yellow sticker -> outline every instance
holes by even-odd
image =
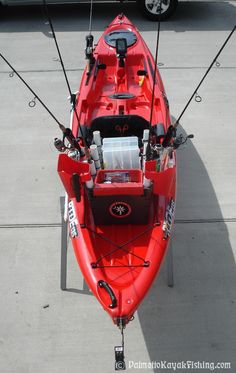
[[[142,86],[144,82],[145,76],[141,76],[139,79],[139,86],[141,87]]]

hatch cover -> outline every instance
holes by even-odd
[[[126,39],[127,43],[127,47],[129,47],[136,43],[137,39],[137,38],[136,34],[131,31],[122,29],[118,29],[109,33],[104,36],[105,41],[108,45],[112,47],[116,47],[116,40],[119,39]]]

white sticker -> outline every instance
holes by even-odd
[[[166,209],[165,217],[164,222],[162,228],[165,233],[165,238],[169,237],[171,232],[171,229],[173,221],[175,209],[175,201],[172,199],[171,199]]]
[[[68,211],[69,225],[71,238],[74,238],[78,236],[78,228],[77,230],[78,221],[76,216],[75,211],[74,205],[72,201],[70,201],[68,205]]]

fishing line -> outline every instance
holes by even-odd
[[[89,27],[89,33],[86,37],[86,41],[85,56],[87,61],[87,79],[85,85],[88,85],[91,74],[91,72],[95,62],[95,59],[93,53],[94,48],[93,47],[94,37],[92,34],[92,26],[93,8],[93,0],[91,0],[90,5]]]
[[[11,76],[11,78],[15,73],[18,77],[23,83],[30,91],[34,96],[34,98],[33,100],[37,99],[45,109],[55,121],[56,121],[60,128],[61,129],[64,127],[55,116],[51,111],[40,98],[35,92],[22,77],[14,68],[4,56],[0,53],[0,56],[11,69],[12,71],[9,75]],[[13,71],[13,75],[12,74]]]
[[[58,54],[60,63],[61,63],[62,68],[66,82],[70,96],[71,97],[72,97],[72,93],[68,79],[65,68],[60,51],[59,47],[55,33],[54,29],[50,15],[46,0],[43,0],[43,2],[46,14],[47,19],[51,29],[54,40]]]
[[[198,94],[198,90],[202,84],[212,68],[215,63],[220,64],[217,60],[219,56],[223,50],[233,34],[236,28],[236,24],[231,31],[231,32],[225,41],[217,54],[208,68],[206,72],[198,85],[191,96],[178,118],[174,123],[170,125],[168,129],[162,144],[163,147],[167,147],[171,144],[172,139],[176,137],[176,130],[179,124],[180,120],[183,116],[188,107],[193,99],[194,97],[196,102],[201,102],[202,100],[201,96]]]
[[[45,8],[46,16],[52,32],[53,37],[56,47],[59,58],[63,72],[66,82],[67,87],[69,92],[71,104],[74,112],[75,113],[78,124],[82,137],[85,146],[86,148],[86,143],[80,123],[77,111],[75,105],[75,103],[76,95],[72,93],[71,88],[69,82],[64,64],[60,50],[57,40],[53,25],[51,18],[46,0],[43,0],[44,8]]]
[[[36,103],[36,99],[38,100],[45,109],[56,122],[63,133],[63,139],[65,139],[66,138],[71,145],[73,147],[79,151],[82,156],[83,153],[80,146],[77,141],[72,132],[69,128],[64,128],[66,127],[59,122],[59,121],[41,99],[34,91],[29,85],[22,77],[14,68],[4,56],[0,53],[0,56],[6,63],[11,69],[13,73],[15,73],[18,77],[34,96],[34,97],[29,103],[29,107],[34,107]]]
[[[152,120],[153,116],[154,107],[155,91],[156,79],[157,67],[158,51],[159,47],[160,31],[161,17],[162,1],[164,0],[160,0],[159,17],[158,24],[157,37],[156,44],[155,63],[154,73],[153,80],[152,100],[151,105],[150,122],[149,127],[150,133],[151,133]],[[149,136],[149,143],[150,141],[150,135]]]
[[[200,82],[197,87],[194,91],[192,95],[181,113],[178,118],[175,122],[173,126],[175,129],[179,124],[179,122],[182,117],[187,109],[193,98],[198,98],[197,102],[198,102],[202,101],[198,99],[202,98],[197,94],[198,90],[209,73],[215,63],[218,68],[220,65],[217,59],[223,50],[233,34],[236,28],[236,24],[225,41],[217,54],[210,65]]]

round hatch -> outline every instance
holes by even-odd
[[[119,39],[126,39],[127,43],[127,47],[129,47],[135,44],[137,40],[137,38],[136,34],[131,31],[122,29],[118,29],[109,33],[104,36],[105,42],[110,46],[115,48],[116,46],[116,40]]]

